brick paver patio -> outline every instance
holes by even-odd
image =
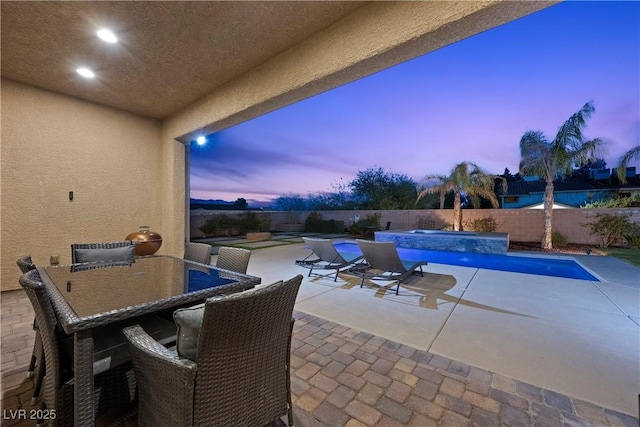
[[[378,427],[405,426],[618,426],[635,427],[639,425],[637,418],[575,399],[453,360],[403,345],[300,312],[295,312],[296,321],[292,343],[292,368],[291,381],[296,426],[344,426],[351,427],[374,426]],[[32,381],[25,378],[33,341],[33,312],[22,290],[2,293],[2,426],[33,426],[35,421],[14,419],[10,410],[30,409]]]

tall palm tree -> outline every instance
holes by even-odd
[[[462,222],[461,207],[461,197],[463,193],[470,198],[475,209],[480,206],[480,198],[488,199],[494,208],[499,207],[498,200],[494,191],[495,179],[502,180],[503,191],[506,191],[506,180],[500,176],[485,173],[478,165],[468,162],[462,162],[454,167],[449,176],[435,175],[429,175],[424,178],[422,182],[423,189],[419,192],[417,200],[419,200],[428,194],[440,193],[441,209],[443,208],[444,195],[452,190],[454,194],[454,210],[453,229],[457,231],[461,229]]]
[[[626,169],[630,161],[634,159],[640,159],[640,145],[634,147],[624,154],[619,161],[619,165],[616,170],[617,176],[621,183],[626,183]]]
[[[520,171],[523,175],[536,175],[542,177],[546,183],[544,197],[544,232],[541,244],[543,249],[552,249],[552,219],[554,196],[554,180],[558,174],[569,174],[575,164],[583,165],[589,159],[594,159],[603,142],[600,138],[586,140],[582,132],[586,125],[586,121],[594,111],[593,103],[589,101],[561,125],[553,141],[548,141],[541,131],[527,131],[520,140],[520,150],[521,154]]]

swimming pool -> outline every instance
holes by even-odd
[[[397,247],[401,259],[415,261],[426,261],[434,263],[495,270],[569,278],[593,281],[600,281],[595,277],[573,260],[530,257],[523,256],[464,252],[456,252],[422,249],[412,249]],[[356,242],[338,242],[334,244],[338,252],[362,255]]]

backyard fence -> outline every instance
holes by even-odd
[[[384,225],[390,221],[392,230],[415,229],[428,224],[427,228],[442,229],[450,227],[453,219],[453,209],[421,209],[417,210],[363,210],[317,211],[324,220],[343,221],[347,228],[355,221],[374,214],[379,216],[380,224]],[[542,209],[463,209],[463,224],[491,217],[497,228],[493,231],[509,233],[510,242],[538,242],[542,240],[544,213]],[[553,211],[553,230],[562,233],[569,243],[588,244],[597,245],[599,241],[597,236],[592,235],[589,228],[583,225],[596,221],[596,214],[625,215],[633,222],[640,224],[640,208],[617,208],[577,209],[557,209]],[[291,224],[291,212],[275,211],[261,211],[260,215],[269,215],[272,231],[303,231],[305,220],[311,211],[296,211],[296,224]],[[193,210],[191,214],[190,232],[192,238],[203,237],[200,228],[209,217],[223,213],[230,216],[240,216],[244,211],[227,211]]]

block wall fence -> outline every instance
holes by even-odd
[[[522,242],[536,242],[542,240],[544,213],[542,209],[464,209],[462,213],[463,221],[491,217],[495,219],[497,226],[496,231],[509,233],[509,241]],[[361,220],[372,214],[381,214],[380,223],[383,227],[390,220],[392,230],[411,229],[418,228],[419,220],[430,220],[435,222],[435,228],[440,229],[450,226],[453,219],[453,210],[424,209],[420,210],[376,210],[318,211],[324,220],[342,220],[348,228],[358,215]],[[594,222],[598,213],[614,215],[627,215],[632,222],[640,223],[640,208],[604,208],[602,209],[556,209],[553,213],[553,230],[560,232],[567,237],[569,243],[598,245],[598,238],[590,233],[590,229],[581,224]],[[210,216],[224,213],[230,216],[240,215],[243,211],[219,211],[195,210],[191,213],[190,231],[193,238],[203,237],[199,228]],[[297,227],[289,225],[292,212],[272,211],[254,211],[259,215],[270,215],[272,231],[294,231]],[[299,225],[296,229],[302,231],[304,222],[310,211],[295,212]]]

